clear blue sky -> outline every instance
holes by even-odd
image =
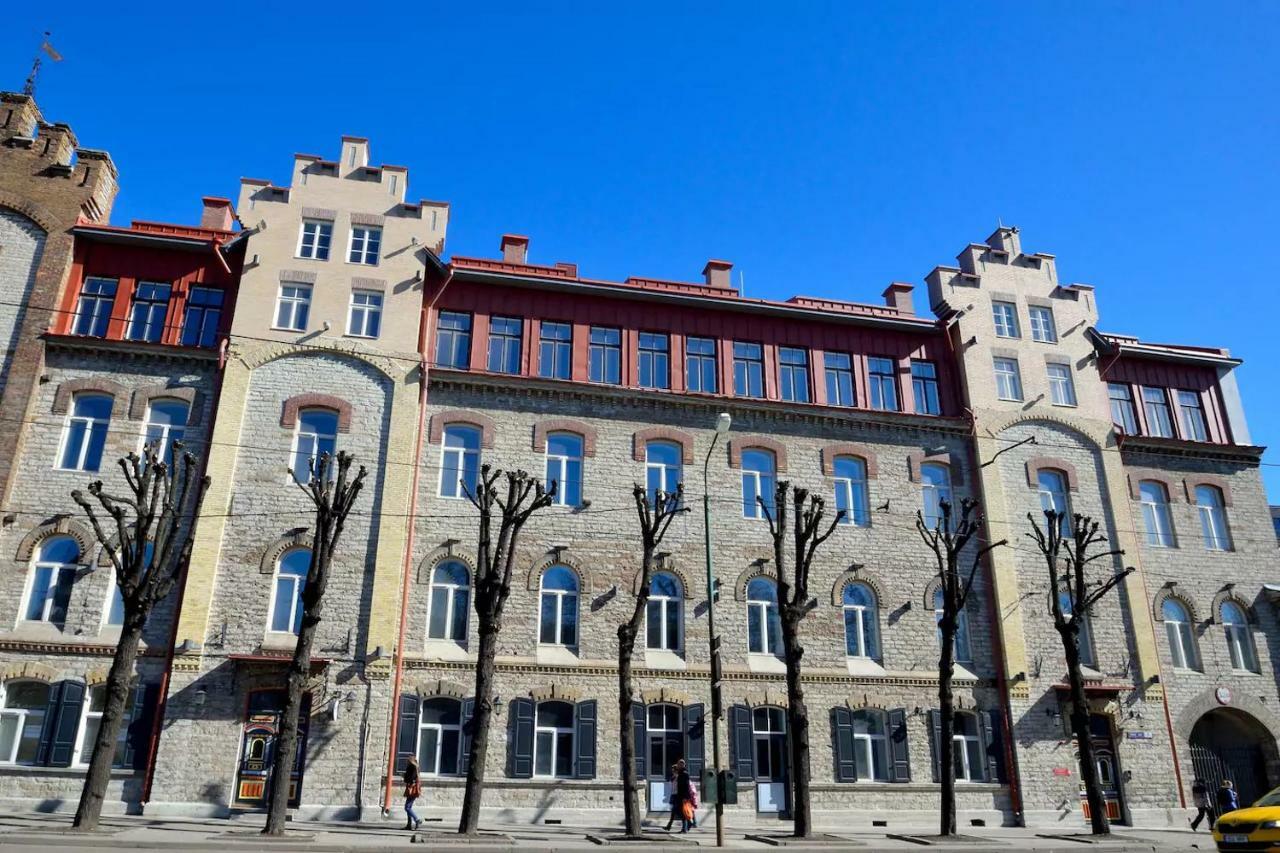
[[[923,3],[631,4],[631,10],[600,10],[610,4],[521,2],[474,13],[468,3],[173,5],[91,12],[21,3],[9,10],[0,37],[4,89],[20,88],[41,31],[48,28],[66,61],[47,65],[37,96],[48,119],[72,124],[84,146],[109,149],[122,174],[114,222],[140,218],[193,221],[201,194],[235,196],[241,175],[287,181],[293,151],[335,156],[340,133],[370,136],[374,161],[409,166],[411,196],[452,201],[450,253],[493,255],[504,230],[529,234],[535,262],[577,261],[585,275],[617,278],[632,274],[695,280],[710,256],[734,261],[751,296],[825,295],[873,301],[890,280],[915,281],[1002,222],[1021,226],[1024,249],[1057,254],[1061,278],[1097,286],[1106,329],[1154,340],[1228,346],[1247,361],[1240,375],[1255,443],[1280,446],[1280,396],[1273,391],[1280,292],[1271,265],[1280,215],[1279,3]],[[1267,468],[1269,492],[1280,501],[1280,468]]]

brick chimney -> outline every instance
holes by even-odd
[[[703,274],[708,287],[723,290],[732,290],[730,274],[733,264],[727,261],[712,259],[704,266]]]
[[[899,313],[907,315],[914,315],[912,295],[915,286],[906,283],[894,282],[889,285],[883,293],[887,306],[896,309]]]
[[[504,234],[501,239],[501,249],[504,263],[523,265],[527,263],[529,240],[527,236],[508,234]]]
[[[232,230],[234,218],[234,210],[230,200],[218,197],[202,197],[203,208],[201,223],[202,228],[228,231]]]

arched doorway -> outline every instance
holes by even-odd
[[[1238,792],[1241,805],[1248,805],[1268,791],[1272,784],[1267,771],[1268,763],[1275,761],[1277,754],[1276,742],[1267,729],[1251,715],[1235,708],[1222,708],[1208,711],[1196,721],[1189,739],[1191,756],[1195,775],[1206,782],[1215,791],[1224,779],[1230,779]]]

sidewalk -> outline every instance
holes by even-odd
[[[648,851],[690,851],[697,848],[715,847],[714,829],[704,826],[684,837],[654,830],[651,842],[601,845],[587,836],[605,839],[619,835],[618,827],[584,827],[493,824],[482,838],[467,841],[451,833],[444,824],[425,824],[418,833],[403,831],[397,823],[360,824],[307,822],[293,825],[284,840],[266,839],[258,834],[262,820],[159,819],[136,816],[103,818],[101,833],[87,836],[69,833],[70,815],[0,815],[0,849],[16,853],[25,849],[45,853],[83,849],[212,851],[297,850],[309,853],[359,853],[373,849],[398,848],[427,851],[452,850],[479,853],[520,850],[559,851],[642,849]],[[760,840],[761,830],[733,831],[726,834],[726,846],[735,849],[785,849],[800,850],[845,849],[862,853],[911,850],[935,853],[981,853],[988,850],[1031,851],[1038,853],[1161,853],[1165,851],[1214,850],[1211,835],[1186,831],[1122,829],[1105,842],[1092,845],[1086,837],[1069,833],[1049,838],[1045,830],[1010,828],[984,828],[967,831],[968,842],[931,845],[879,833],[861,832],[840,833],[801,845],[787,844],[778,847]]]

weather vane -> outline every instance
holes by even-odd
[[[38,75],[43,59],[42,52],[55,62],[61,62],[63,57],[54,49],[49,40],[51,33],[46,30],[39,50],[36,52],[31,71],[25,82],[23,91],[26,96],[34,96]]]

